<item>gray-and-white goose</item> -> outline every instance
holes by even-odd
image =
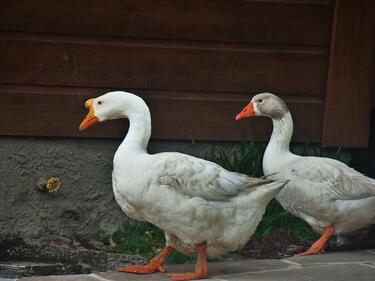
[[[265,152],[263,160],[264,175],[273,175],[269,178],[276,180],[289,180],[288,183],[276,197],[277,201],[289,212],[304,220],[316,231],[323,235],[309,249],[299,255],[308,255],[322,252],[328,239],[333,235],[346,234],[365,227],[375,223],[375,180],[365,176],[341,162],[333,159],[317,157],[301,157],[290,152],[289,147],[293,131],[293,123],[291,113],[283,100],[271,93],[262,93],[254,96],[250,103],[236,116],[236,120],[242,119],[253,116],[262,116],[271,117],[273,124],[273,131]]]

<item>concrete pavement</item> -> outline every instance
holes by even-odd
[[[208,267],[209,271],[209,278],[206,280],[229,281],[240,281],[244,280],[251,281],[329,281],[375,281],[375,249],[372,250],[330,253],[303,257],[295,257],[279,260],[250,260],[230,262],[221,262],[209,263]],[[149,275],[138,275],[114,272],[95,273],[83,275],[53,276],[20,278],[19,281],[74,281],[78,280],[87,281],[142,281],[147,280],[166,281],[170,281],[166,273],[160,273]],[[167,272],[177,272],[192,271],[195,265],[171,265],[167,267]]]

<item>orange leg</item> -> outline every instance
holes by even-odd
[[[170,253],[173,249],[171,246],[166,246],[159,254],[151,259],[148,264],[144,265],[134,265],[121,268],[121,269],[118,270],[122,272],[133,273],[142,274],[153,273],[157,271],[162,272],[164,272],[164,268],[163,266],[166,259]]]
[[[324,249],[326,244],[330,237],[334,234],[335,230],[332,224],[325,229],[325,230],[322,236],[306,251],[297,255],[298,256],[304,256],[314,254],[318,254],[324,252]]]
[[[185,281],[189,280],[202,279],[206,277],[207,275],[206,251],[206,246],[207,248],[206,242],[204,242],[197,245],[197,261],[195,269],[195,272],[178,273],[169,275],[170,278],[175,281]]]

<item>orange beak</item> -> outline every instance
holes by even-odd
[[[82,131],[95,124],[99,122],[98,118],[95,115],[94,109],[93,106],[93,100],[95,99],[90,99],[85,102],[85,106],[89,111],[87,115],[81,123],[79,127],[79,130]]]
[[[251,101],[238,115],[237,113],[236,120],[241,120],[251,116],[255,116],[256,114],[254,110],[253,102]]]

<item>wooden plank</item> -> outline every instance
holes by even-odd
[[[268,1],[184,0],[163,0],[159,1],[149,0],[49,0],[1,0],[0,5],[0,30],[28,31],[58,34],[71,34],[113,36],[132,38],[174,39],[189,40],[245,42],[322,45],[329,45],[332,14],[332,1]]]
[[[370,108],[371,91],[370,87],[370,83],[373,73],[371,66],[374,48],[374,25],[375,1],[369,0],[358,1],[342,0],[337,0],[336,3],[331,52],[325,106],[323,136],[323,144],[327,146],[362,147],[367,147],[369,136]]]
[[[158,42],[123,40],[107,40],[63,37],[59,36],[40,36],[0,32],[0,83],[60,86],[101,87],[143,89],[162,89],[188,91],[223,92],[274,91],[281,93],[294,93],[321,94],[325,87],[325,79],[328,61],[327,49],[322,47],[262,46],[244,46],[221,44],[183,44]]]
[[[152,114],[153,130],[152,138],[156,139],[207,140],[240,140],[244,133],[248,139],[255,139],[268,140],[271,130],[271,121],[266,118],[258,118],[241,122],[235,122],[235,116],[252,97],[246,94],[229,95],[224,93],[216,95],[206,93],[181,93],[157,91],[138,91],[137,94],[144,97],[150,108]],[[86,112],[83,104],[86,99],[100,95],[107,91],[100,89],[49,87],[40,87],[5,85],[0,85],[0,102],[4,105],[0,109],[0,135],[47,136],[106,137],[121,137],[126,134],[127,122],[120,120],[106,122],[84,132],[79,132],[78,127]],[[323,103],[320,97],[306,98],[302,95],[283,95],[290,108],[295,120],[295,141],[320,141],[322,123]]]

